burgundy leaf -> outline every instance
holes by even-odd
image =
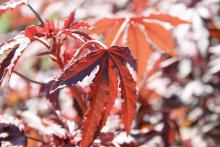
[[[108,84],[106,81],[106,75],[102,72],[106,72],[105,69],[105,64],[106,63],[102,62],[100,69],[92,83],[91,88],[92,89],[89,94],[89,95],[91,99],[91,103],[90,108],[87,113],[86,112],[84,123],[83,121],[82,131],[83,137],[82,135],[82,140],[79,144],[83,147],[85,147],[89,146],[99,133],[101,129],[101,127],[100,123],[102,122],[103,116],[105,109],[106,102],[109,92]],[[101,85],[99,86],[96,85]]]
[[[90,53],[84,57],[81,58],[77,60],[64,70],[64,71],[60,76],[56,78],[52,87],[51,91],[53,91],[60,86],[72,85],[77,83],[77,82],[82,80],[91,73],[96,66],[100,64],[100,60],[103,56],[104,54],[104,50],[97,50],[99,51],[94,51]]]
[[[2,143],[4,141],[10,142],[13,145],[17,145],[15,146],[19,145],[26,146],[27,144],[27,138],[23,131],[19,131],[21,130],[16,126],[12,124],[0,123],[0,142]]]
[[[0,85],[1,85],[3,80],[7,73],[10,76],[18,60],[22,54],[23,52],[27,47],[30,42],[30,39],[26,37],[21,33],[17,35],[12,39],[8,41],[9,42],[8,45],[6,41],[6,43],[3,43],[0,47],[0,55],[7,51],[11,49],[10,53],[7,56],[0,64]]]
[[[62,74],[55,79],[56,80],[51,81],[52,85],[51,92],[55,91],[59,88],[75,84],[80,81],[92,72],[94,68],[98,65],[99,67],[98,72],[93,80],[93,82],[90,86],[92,90],[88,93],[88,100],[90,100],[90,107],[87,112],[82,126],[82,139],[80,143],[82,147],[86,147],[92,144],[93,140],[97,137],[103,127],[104,126],[113,106],[118,93],[118,74],[120,81],[121,95],[123,100],[122,109],[122,120],[126,130],[129,134],[131,125],[135,115],[136,107],[136,90],[135,83],[127,67],[126,68],[126,63],[133,65],[135,68],[135,60],[132,56],[128,48],[114,46],[107,49],[99,49],[91,52],[84,57],[81,58],[72,63],[69,67],[66,68]]]

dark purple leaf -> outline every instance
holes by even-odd
[[[21,130],[16,126],[12,124],[0,123],[0,135],[1,133],[0,141],[2,143],[4,141],[10,142],[13,145],[21,145],[26,146],[27,144],[27,138],[23,131],[19,131]]]

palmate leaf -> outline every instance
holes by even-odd
[[[81,146],[86,147],[92,144],[93,141],[99,133],[104,125],[111,110],[114,104],[116,97],[118,93],[118,77],[120,82],[119,86],[121,90],[121,97],[123,101],[122,106],[122,121],[125,127],[126,132],[129,133],[131,125],[135,115],[136,105],[136,92],[135,83],[130,73],[128,68],[126,66],[126,62],[132,66],[130,67],[135,67],[135,60],[132,56],[129,49],[126,47],[120,47],[114,46],[107,49],[99,49],[91,52],[84,57],[80,58],[65,69],[63,73],[50,83],[53,83],[51,89],[51,93],[65,86],[69,86],[75,84],[81,80],[92,72],[96,66],[99,66],[98,72],[93,80],[93,82],[90,86],[92,90],[88,93],[88,98],[91,102],[90,103],[90,107],[87,112],[84,119],[82,127],[82,137]]]
[[[5,42],[0,45],[0,55],[2,58],[2,55],[8,51],[9,51],[8,55],[4,58],[0,64],[0,87],[2,83],[4,78],[7,74],[10,76],[18,60],[24,51],[27,47],[30,42],[30,39],[26,37],[23,33],[24,32],[21,32],[14,37],[8,41]]]
[[[143,75],[145,71],[148,57],[154,50],[153,46],[160,49],[161,51],[166,53],[172,56],[176,54],[174,48],[175,47],[173,39],[170,31],[166,29],[163,25],[163,23],[168,23],[173,26],[177,26],[181,24],[186,24],[190,22],[185,21],[173,16],[166,14],[152,14],[148,16],[143,16],[137,17],[139,16],[124,18],[104,18],[96,22],[93,28],[87,33],[94,34],[103,35],[105,44],[109,46],[116,45],[124,45],[128,46],[131,50],[133,55],[137,58],[138,71],[137,76],[139,81]]]
[[[0,15],[1,15],[7,10],[13,9],[21,5],[27,5],[28,4],[28,0],[9,0],[5,2],[0,5]]]

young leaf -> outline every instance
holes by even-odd
[[[10,142],[13,146],[26,146],[27,144],[27,138],[23,131],[19,131],[21,130],[16,126],[12,124],[0,123],[0,143],[2,144],[3,140],[4,141]]]
[[[75,11],[72,11],[69,15],[67,19],[64,21],[64,25],[63,29],[75,29],[84,28],[88,28],[89,26],[89,24],[85,22],[76,22],[75,17]]]
[[[68,18],[64,21],[64,28],[69,28],[71,24],[72,24],[75,19],[75,11],[73,11],[69,14]]]

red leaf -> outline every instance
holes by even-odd
[[[174,26],[177,26],[183,24],[190,24],[191,22],[184,20],[181,19],[177,17],[169,15],[170,14],[162,14],[164,13],[157,14],[153,14],[155,13],[151,14],[148,16],[143,18],[150,19],[154,19],[165,22],[169,23]]]
[[[118,58],[114,57],[116,56],[111,56],[112,59],[119,73],[120,80],[121,96],[123,100],[122,107],[122,121],[125,127],[125,129],[128,135],[130,132],[130,128],[135,115],[136,107],[136,92],[135,87],[136,89],[135,83],[128,69],[127,69],[125,65],[124,67],[122,61]]]
[[[141,78],[143,73],[145,72],[147,61],[148,58],[153,51],[153,50],[149,44],[144,34],[137,25],[133,24],[130,24],[128,30],[129,28],[128,33],[127,44],[129,48],[131,48],[132,51],[135,57],[137,57],[138,60],[137,61],[138,68],[137,71],[138,71],[137,76],[138,82]]]
[[[88,23],[84,22],[74,22],[70,27],[70,29],[78,29],[89,28],[90,26]]]
[[[152,14],[145,17],[145,16],[126,18],[104,18],[96,22],[93,28],[87,33],[93,34],[104,35],[104,42],[108,45],[127,45],[131,50],[133,55],[137,58],[138,66],[138,80],[140,80],[144,73],[146,69],[147,60],[150,55],[153,51],[151,46],[152,44],[157,47],[161,50],[171,55],[175,55],[174,44],[170,30],[165,29],[162,25],[161,26],[162,22],[170,23],[171,25],[176,26],[181,24],[185,24],[189,23],[189,22],[167,14]],[[153,20],[158,22],[153,23],[149,23]],[[142,28],[145,26],[145,29]]]
[[[75,84],[79,81],[83,80],[83,78],[89,75],[96,66],[100,64],[101,59],[103,56],[105,51],[104,49],[102,50],[94,51],[87,55],[88,56],[83,57],[78,60],[77,60],[64,70],[64,72],[57,78],[56,79],[52,87],[51,91],[53,91],[61,85],[70,85]]]
[[[85,22],[76,22],[75,19],[75,11],[73,11],[69,14],[68,18],[64,21],[64,25],[63,29],[74,29],[87,28],[91,26],[87,23]]]
[[[152,41],[159,49],[163,50],[167,53],[173,56],[176,54],[174,48],[174,43],[171,32],[166,29],[161,25],[157,23],[146,22],[144,25],[145,25],[145,28],[147,32],[147,34]]]
[[[73,85],[75,86],[71,86],[70,89],[71,90],[70,95],[73,96],[74,100],[75,98],[76,100],[77,101],[79,105],[82,110],[83,113],[86,112],[87,108],[87,105],[84,100],[85,100],[86,96],[86,91],[81,87],[77,85]]]
[[[109,29],[110,28],[114,25],[115,21],[114,19],[102,18],[104,19],[99,20],[95,23],[93,28],[89,31],[88,32],[88,33],[92,33],[101,34],[107,32]]]
[[[93,51],[84,57],[80,58],[63,71],[64,72],[53,81],[52,80],[53,85],[51,90],[52,92],[59,88],[64,86],[69,85],[75,84],[91,73],[96,66],[99,65],[99,69],[90,87],[92,89],[89,93],[88,100],[90,100],[90,107],[87,113],[84,121],[82,126],[82,137],[81,146],[87,146],[91,145],[93,141],[99,133],[104,125],[111,110],[114,104],[118,91],[118,77],[116,72],[119,74],[121,93],[123,99],[122,112],[122,119],[127,132],[129,134],[131,124],[134,118],[136,107],[136,93],[135,84],[130,73],[126,66],[126,63],[130,63],[132,67],[135,67],[135,61],[132,56],[128,48],[115,46],[107,49],[101,49]]]
[[[118,19],[117,21],[116,19],[116,23],[115,21],[113,26],[111,26],[111,29],[107,29],[109,30],[105,33],[104,37],[105,37],[104,43],[108,46],[111,46],[112,43],[120,28],[123,22],[123,19]]]
[[[112,61],[113,60],[108,60],[108,76],[109,90],[110,88],[109,93],[109,95],[107,97],[108,103],[106,104],[106,108],[104,113],[103,116],[102,123],[101,121],[100,128],[102,128],[104,126],[108,116],[109,116],[110,112],[112,109],[115,102],[116,96],[117,98],[118,90],[118,81],[117,74],[115,70],[115,67]]]
[[[62,28],[66,29],[64,28],[69,28],[72,23],[75,19],[75,11],[73,11],[69,14],[68,18],[64,21],[64,27]]]
[[[80,146],[85,147],[89,146],[98,134],[101,129],[102,126],[100,124],[102,121],[105,110],[106,101],[109,94],[109,89],[107,81],[106,83],[106,78],[107,78],[104,72],[106,72],[105,70],[106,66],[104,62],[102,62],[101,66],[100,64],[100,69],[92,83],[91,88],[92,89],[89,94],[89,98],[91,99],[91,104],[89,109],[86,115],[85,114],[85,119],[83,123],[82,130],[82,141],[80,142]]]
[[[0,7],[0,15],[5,12],[5,11],[9,9],[13,9],[21,5],[25,5],[26,4],[27,5],[28,4],[28,0],[10,0],[6,2],[1,4]]]
[[[25,29],[25,33],[24,33],[26,37],[27,37],[31,40],[32,40],[36,39],[34,38],[35,36],[40,37],[46,36],[46,33],[43,29],[43,28],[36,26],[32,26],[34,25],[30,26]]]

